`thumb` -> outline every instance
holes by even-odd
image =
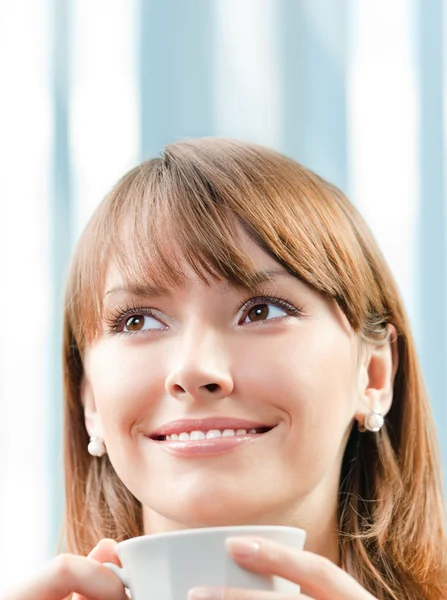
[[[89,554],[88,558],[95,560],[102,563],[107,562],[111,562],[121,567],[121,564],[116,551],[117,542],[114,539],[104,538],[95,546]]]

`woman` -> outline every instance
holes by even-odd
[[[439,461],[433,422],[409,326],[395,282],[365,222],[340,191],[290,159],[266,149],[234,141],[210,138],[173,144],[161,156],[140,165],[125,176],[95,212],[78,245],[68,282],[65,321],[65,467],[66,477],[65,554],[55,559],[44,573],[11,596],[17,600],[60,599],[72,592],[104,600],[125,598],[121,583],[101,562],[116,561],[114,542],[139,535],[185,528],[239,524],[286,524],[307,530],[306,550],[299,554],[265,541],[234,543],[229,552],[244,568],[285,577],[302,585],[302,596],[320,600],[413,599],[438,600],[446,595],[445,520]],[[192,590],[190,598],[261,599],[261,594],[231,590]]]

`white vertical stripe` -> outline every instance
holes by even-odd
[[[70,132],[72,148],[75,218],[75,236],[76,238],[99,202],[119,177],[137,162],[139,145],[138,61],[136,55],[138,48],[136,1],[108,0],[78,0],[74,4],[74,12],[72,36],[73,42],[73,68]]]
[[[413,38],[413,8],[411,0],[396,0],[392,3],[385,0],[356,0],[352,4],[351,66],[348,93],[348,146],[350,169],[350,193],[370,225],[394,273],[411,317],[415,320],[416,300],[414,295],[416,256],[416,234],[418,199],[418,160],[417,145],[418,123],[418,101]]]
[[[0,262],[0,307],[1,321],[0,346],[1,382],[0,425],[0,596],[7,587],[25,579],[48,558],[45,553],[49,528],[45,438],[49,390],[47,358],[51,323],[50,306],[51,283],[49,278],[50,258],[49,254],[50,228],[49,200],[50,196],[51,108],[50,98],[49,47],[51,36],[48,1],[20,0],[11,1],[1,0],[0,5],[0,80],[3,84],[0,99]]]
[[[216,0],[216,31],[215,40],[216,62],[215,91],[215,121],[217,135],[234,137],[278,148],[280,143],[281,116],[280,75],[277,68],[278,62],[277,23],[278,15],[275,0]]]

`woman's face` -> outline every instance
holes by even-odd
[[[304,527],[317,519],[322,523],[335,517],[342,454],[365,383],[359,374],[359,342],[337,305],[292,276],[248,238],[244,245],[260,272],[274,271],[272,278],[250,294],[223,281],[208,286],[189,270],[186,285],[161,295],[150,289],[126,290],[117,270],[110,270],[105,291],[103,333],[86,349],[83,397],[89,434],[104,437],[109,458],[121,480],[143,505],[147,532],[183,527],[256,523],[296,523]],[[192,439],[176,440],[175,435],[193,432]]]

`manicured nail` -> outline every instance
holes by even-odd
[[[243,558],[251,558],[258,552],[260,548],[260,544],[255,541],[238,538],[231,537],[226,539],[225,543],[228,550],[230,550],[233,556]]]
[[[197,587],[189,590],[188,595],[188,600],[221,600],[222,596],[222,592],[220,588],[216,588]]]

